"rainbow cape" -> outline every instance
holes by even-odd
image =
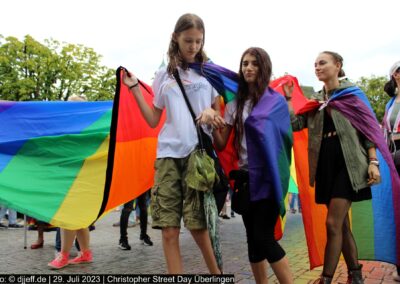
[[[246,135],[246,140],[248,144],[250,187],[251,200],[254,201],[273,196],[280,205],[280,213],[275,230],[275,235],[276,239],[282,238],[286,216],[286,209],[287,195],[290,173],[291,150],[292,144],[292,134],[288,109],[283,96],[269,87],[260,101],[249,116],[245,123]],[[189,66],[206,77],[223,98],[225,103],[232,101],[235,97],[238,87],[238,75],[230,70],[212,63],[206,63],[202,65],[198,64],[192,64]],[[228,173],[233,169],[237,168],[237,158],[231,142],[224,151],[218,153],[224,170]]]
[[[341,112],[351,123],[355,128],[376,145],[378,158],[380,162],[380,171],[382,180],[380,184],[372,186],[372,200],[352,203],[350,215],[352,231],[358,247],[359,259],[383,261],[399,265],[400,255],[400,182],[381,130],[366,96],[358,87],[350,87],[332,95],[327,104]],[[297,178],[309,255],[311,269],[323,264],[326,235],[325,221],[327,212],[326,207],[315,203],[314,188],[309,185],[308,168],[308,156],[307,152],[308,142],[308,129],[294,133],[294,148]],[[295,114],[300,114],[319,107],[320,103],[316,101],[307,101],[300,92],[293,94]]]
[[[86,227],[113,208],[135,198],[150,187],[153,182],[153,164],[159,127],[155,129],[149,128],[142,118],[136,104],[126,87],[120,83],[120,67],[117,71],[117,89],[114,103],[108,102],[0,102],[0,177],[0,203],[6,206],[38,219],[66,229],[77,229]],[[147,101],[151,103],[153,95],[150,88],[142,82],[141,89]]]

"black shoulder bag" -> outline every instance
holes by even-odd
[[[196,118],[195,114],[192,108],[188,99],[183,85],[179,75],[178,70],[176,70],[173,74],[180,88],[191,115],[196,128],[199,141],[199,147],[205,150],[208,155],[214,160],[214,164],[216,172],[219,177],[219,182],[214,184],[213,191],[216,202],[218,213],[221,211],[225,203],[226,196],[229,190],[229,181],[221,165],[218,157],[215,151],[211,138],[204,132],[202,127],[197,127]]]

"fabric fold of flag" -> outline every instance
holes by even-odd
[[[108,159],[106,183],[104,194],[103,202],[99,213],[99,217],[117,206],[135,198],[152,187],[154,180],[154,163],[156,156],[157,139],[159,132],[165,121],[165,111],[163,114],[157,127],[155,128],[150,128],[143,117],[133,95],[127,86],[122,83],[122,71],[127,69],[120,67],[117,70],[117,85],[116,94],[114,100],[110,133],[110,147]],[[139,80],[139,87],[147,103],[152,105],[154,95],[151,87]]]

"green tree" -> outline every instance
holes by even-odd
[[[383,76],[372,76],[368,78],[366,77],[362,77],[358,80],[356,84],[364,91],[368,98],[374,111],[379,122],[381,122],[383,118],[386,104],[390,98],[384,91],[384,85],[387,81],[387,78]]]
[[[67,100],[69,96],[74,94],[79,95],[85,94],[89,100],[104,100],[112,99],[115,91],[115,84],[116,82],[114,70],[108,68],[100,65],[101,55],[97,54],[93,49],[80,45],[61,43],[53,39],[47,40],[42,44],[38,42],[28,35],[21,41],[14,37],[9,37],[5,38],[0,35],[0,99],[17,101],[36,100]]]

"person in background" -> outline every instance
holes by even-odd
[[[167,68],[164,67],[158,71],[153,82],[154,98],[152,107],[147,104],[139,87],[139,80],[131,73],[123,72],[123,82],[129,89],[136,101],[144,118],[150,127],[156,127],[159,123],[163,110],[166,109],[166,120],[158,136],[155,180],[151,198],[152,228],[162,229],[162,240],[168,273],[173,274],[183,274],[182,260],[180,252],[179,237],[182,216],[186,228],[190,231],[203,256],[210,274],[221,274],[212,246],[206,222],[202,193],[194,189],[189,188],[185,182],[190,154],[195,151],[198,144],[197,131],[181,90],[173,74],[178,73],[184,85],[189,101],[192,106],[200,124],[221,126],[215,123],[214,118],[219,112],[219,106],[218,93],[204,77],[188,67],[189,63],[202,63],[209,60],[203,50],[205,35],[204,23],[201,18],[194,14],[184,14],[178,19],[171,37],[168,53],[169,60]]]
[[[146,191],[137,198],[137,202],[136,206],[139,207],[140,213],[139,221],[140,225],[140,235],[139,239],[141,240],[143,244],[149,246],[153,246],[153,243],[147,233],[148,218],[147,207],[147,201],[148,191]],[[128,225],[129,217],[133,209],[133,205],[134,199],[124,204],[121,214],[120,219],[120,233],[119,248],[122,250],[130,250],[131,248],[128,241],[128,237],[127,229]]]
[[[349,210],[352,202],[372,199],[370,186],[380,182],[380,174],[375,146],[371,141],[367,140],[363,134],[354,128],[350,121],[341,113],[340,109],[331,107],[329,99],[336,93],[354,92],[354,85],[347,80],[341,80],[345,75],[343,68],[343,59],[337,52],[325,51],[319,54],[315,61],[315,73],[318,79],[324,83],[323,89],[312,98],[319,102],[323,102],[322,107],[318,107],[300,115],[295,115],[291,100],[291,95],[293,91],[293,84],[284,84],[284,90],[290,112],[293,131],[297,131],[307,128],[309,133],[308,146],[310,185],[315,185],[315,201],[319,204],[325,204],[328,210],[326,222],[327,238],[322,275],[315,283],[331,283],[341,254],[343,254],[348,270],[348,283],[363,283],[362,272],[362,266],[358,261],[357,247],[350,227]]]
[[[226,219],[229,220],[230,218],[227,214],[227,209],[229,201],[230,203],[229,199],[229,195],[227,195],[224,205],[219,215],[222,219]],[[231,214],[233,214],[233,211],[231,211]],[[234,216],[235,215],[231,216],[234,217]]]
[[[49,226],[49,224],[45,222],[43,222],[39,220],[32,220],[35,222],[38,235],[36,242],[31,245],[31,249],[36,249],[43,248],[44,242],[44,232],[45,228]]]
[[[292,179],[292,177],[290,178],[289,189],[289,204],[290,212],[293,214],[297,213],[296,212],[295,204],[297,203],[297,209],[300,214],[301,212],[301,205],[299,196],[298,189],[296,185]]]
[[[77,230],[69,230],[61,228],[61,250],[54,260],[48,263],[48,266],[52,269],[60,269],[70,264],[83,264],[92,262],[93,258],[92,253],[89,246],[90,242],[90,237],[89,228],[84,228]],[[75,237],[78,241],[80,249],[78,256],[70,260],[69,257],[71,248],[72,248]],[[86,102],[87,100],[86,96],[83,95],[79,96],[73,95],[68,98],[68,101],[73,102]]]
[[[400,126],[399,128],[400,117],[400,61],[396,61],[391,67],[389,73],[390,80],[384,85],[384,90],[391,98],[386,106],[384,118],[382,124],[384,132],[387,142],[390,151],[393,152],[400,149]],[[394,272],[393,277],[395,281],[400,282],[400,266],[396,266],[396,272]],[[396,169],[400,176],[400,165],[395,163]]]
[[[14,229],[23,228],[24,226],[17,224],[17,212],[14,210],[10,208],[4,206],[0,208],[0,221],[4,218],[8,209],[8,225],[4,225],[4,224],[0,222],[0,229],[7,229],[5,228]]]
[[[243,54],[240,61],[238,93],[235,100],[226,105],[224,117],[226,123],[225,127],[213,132],[215,146],[220,150],[224,149],[226,145],[231,132],[234,128],[234,148],[238,154],[240,176],[245,177],[246,181],[239,181],[248,188],[250,183],[248,143],[251,128],[246,122],[251,115],[261,108],[265,107],[265,99],[272,97],[279,101],[282,113],[281,123],[287,122],[287,128],[290,128],[290,119],[284,97],[268,87],[272,72],[272,64],[269,56],[264,49],[253,47],[246,50]],[[259,190],[265,197],[250,201],[249,211],[242,216],[246,231],[248,247],[248,255],[251,267],[256,283],[268,283],[267,267],[269,263],[277,278],[280,283],[293,283],[292,275],[285,252],[274,237],[274,230],[279,214],[279,205],[273,195],[273,191],[268,184],[260,184]],[[263,174],[269,172],[264,168],[260,168]],[[279,125],[273,125],[274,128],[279,129]],[[263,166],[267,161],[260,162]],[[254,137],[256,131],[252,131]],[[259,140],[265,139],[260,137]]]

